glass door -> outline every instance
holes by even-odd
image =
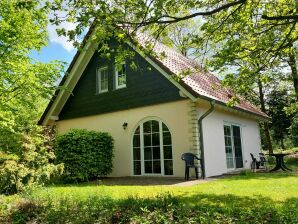
[[[167,126],[163,122],[156,120],[150,120],[140,124],[135,131],[133,138],[133,175],[173,175],[173,164],[172,145],[172,141],[171,134]]]
[[[148,121],[144,123],[143,124],[143,128],[144,148],[144,173],[147,174],[161,174],[161,162],[160,143],[160,139],[159,122],[157,121],[151,120],[153,121]]]
[[[241,131],[239,126],[235,125],[231,125],[225,124],[224,127],[225,148],[226,158],[227,169],[243,168],[242,144],[241,139]]]

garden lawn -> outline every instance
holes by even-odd
[[[165,186],[105,186],[93,184],[86,184],[62,186],[49,186],[45,188],[36,189],[21,195],[0,197],[0,222],[24,223],[28,222],[43,223],[167,223],[298,223],[298,178],[297,173],[244,173],[244,174],[212,181],[189,187]]]

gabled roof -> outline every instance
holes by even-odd
[[[155,40],[146,35],[142,34],[138,34],[137,38],[140,44],[145,47],[149,43],[155,42],[153,49],[152,49],[156,55],[165,55],[162,57],[156,57],[155,59],[162,65],[175,75],[182,77],[182,82],[194,92],[197,94],[197,97],[205,98],[210,100],[214,100],[219,103],[226,104],[230,100],[234,93],[229,89],[221,85],[221,81],[214,75],[208,72],[204,72],[200,65],[196,61],[192,60],[161,43]],[[243,98],[239,97],[239,103],[233,108],[249,112],[262,117],[269,120],[269,117],[257,107],[249,102]],[[180,75],[187,71],[191,72],[184,77]]]
[[[150,59],[165,71],[168,75],[173,76],[171,75],[179,76],[188,70],[190,75],[185,76],[180,80],[175,79],[178,84],[196,98],[202,98],[210,101],[214,101],[218,104],[226,105],[230,98],[233,94],[231,90],[222,86],[220,80],[212,74],[199,69],[200,68],[199,64],[195,61],[186,57],[156,40],[154,40],[153,52],[158,56],[155,57],[149,56]],[[241,97],[240,102],[235,106],[233,108],[259,117],[268,121],[269,117],[258,108]],[[61,94],[61,90],[57,89],[37,124],[42,124],[46,118],[58,95]],[[144,47],[153,39],[143,34],[138,34],[137,37],[138,42]],[[67,71],[67,74],[71,72],[82,51],[78,51],[72,61]],[[84,39],[82,49],[85,46],[95,27],[91,27]],[[65,75],[58,86],[63,86],[68,78],[73,78]],[[157,55],[165,55],[165,57],[161,57]]]

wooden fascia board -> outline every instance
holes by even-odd
[[[50,108],[42,122],[43,125],[47,125],[48,121],[49,121],[51,116],[58,116],[66,102],[84,71],[88,64],[95,51],[97,46],[95,42],[92,41],[92,38],[89,38],[89,39],[79,54],[78,58],[77,59],[67,77],[63,85],[63,88],[59,90],[59,91]]]

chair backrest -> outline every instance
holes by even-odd
[[[182,153],[181,159],[185,161],[186,166],[192,166],[196,163],[194,161],[195,157],[197,159],[196,155],[195,155],[192,153],[184,153],[183,155]]]
[[[262,162],[266,162],[266,158],[264,154],[265,153],[259,153],[260,161]]]
[[[256,161],[256,159],[252,153],[250,153],[252,160],[252,161]]]

